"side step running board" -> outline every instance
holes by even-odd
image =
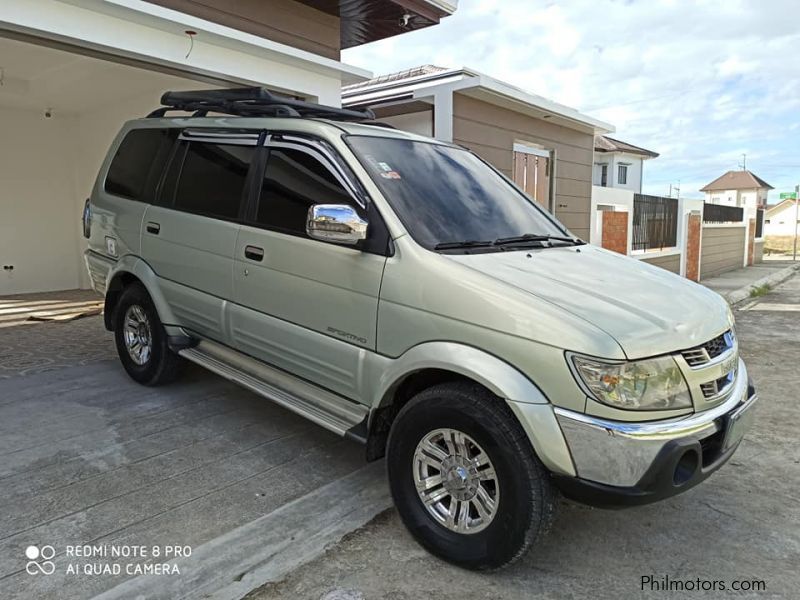
[[[368,408],[320,388],[227,347],[208,341],[203,341],[194,347],[180,350],[179,355],[292,411],[339,435],[345,436],[351,428],[356,427],[364,421],[369,412]]]

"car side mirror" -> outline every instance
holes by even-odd
[[[317,240],[349,245],[354,245],[367,237],[368,222],[360,217],[353,207],[345,204],[316,204],[309,208],[306,226],[306,231],[309,237]]]

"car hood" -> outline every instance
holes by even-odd
[[[732,318],[727,304],[723,298],[711,290],[658,267],[593,246],[579,246],[446,256],[462,265],[528,293],[534,298],[543,299],[588,321],[609,334],[619,343],[628,358],[635,359],[681,350],[706,342],[731,326]],[[568,348],[579,353],[579,348]]]

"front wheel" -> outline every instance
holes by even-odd
[[[145,288],[137,283],[125,288],[115,309],[113,320],[116,346],[121,361],[126,371],[131,378],[144,385],[154,386],[166,383],[174,379],[179,372],[181,364],[180,358],[171,351],[168,346],[166,333],[151,299]]]
[[[435,386],[419,393],[403,407],[393,424],[388,443],[387,460],[391,491],[402,520],[418,541],[433,554],[465,568],[483,570],[504,567],[521,557],[549,528],[554,518],[557,496],[549,474],[534,454],[530,441],[505,403],[477,384],[465,383],[449,383]]]

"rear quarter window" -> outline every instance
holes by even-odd
[[[114,155],[105,180],[104,188],[107,193],[134,200],[150,201],[149,195],[166,162],[168,155],[177,132],[169,129],[134,129],[127,134]]]

